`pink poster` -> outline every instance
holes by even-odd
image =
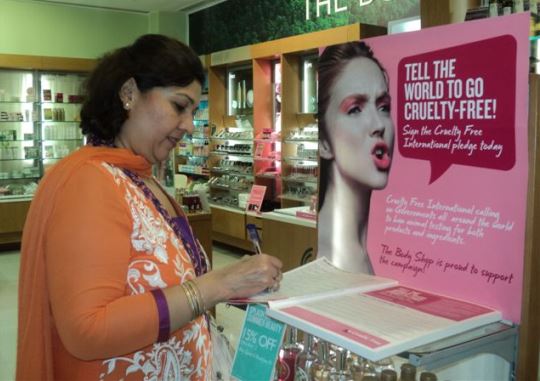
[[[528,118],[529,14],[522,13],[329,46],[321,50],[318,64],[319,94],[319,143],[320,171],[318,217],[318,257],[325,256],[336,266],[348,271],[370,273],[398,280],[404,285],[483,305],[501,311],[505,319],[520,322],[525,229],[528,152],[527,138]]]
[[[367,250],[374,273],[399,280],[403,284],[488,306],[501,311],[505,319],[520,322],[525,227],[528,156],[527,134],[528,122],[528,100],[529,14],[513,15],[426,29],[421,31],[364,40],[388,73],[388,86],[392,105],[391,116],[394,123],[394,141],[387,184],[383,189],[372,191],[367,238]]]

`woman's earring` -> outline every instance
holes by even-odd
[[[125,110],[129,110],[131,106],[130,102],[125,102],[124,104],[124,108]]]

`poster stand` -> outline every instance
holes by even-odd
[[[540,135],[539,131],[540,123],[540,75],[530,74],[529,79],[529,174],[527,209],[527,224],[525,242],[523,285],[522,321],[520,325],[509,326],[503,323],[494,323],[427,345],[411,349],[399,356],[408,359],[411,364],[429,369],[434,369],[450,365],[482,353],[491,353],[501,357],[510,363],[510,373],[508,380],[525,379],[538,372],[538,358],[540,330],[540,318],[538,314],[540,302],[535,296],[540,288],[540,278],[537,271],[540,267],[540,257],[534,254],[540,252]]]

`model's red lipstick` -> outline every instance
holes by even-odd
[[[374,147],[372,151],[372,155],[374,163],[378,170],[383,171],[388,171],[390,167],[391,163],[391,158],[389,154],[389,149],[386,143],[382,142],[378,142]]]

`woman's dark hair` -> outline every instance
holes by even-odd
[[[190,47],[179,41],[162,35],[148,34],[138,38],[132,45],[120,48],[104,55],[99,61],[97,66],[84,83],[84,92],[85,98],[81,111],[81,121],[80,125],[83,133],[91,138],[110,142],[117,136],[128,114],[123,107],[119,94],[121,87],[128,79],[133,78],[139,90],[143,93],[155,87],[163,87],[174,86],[185,87],[197,80],[203,86],[205,80],[203,66],[197,55]]]
[[[375,58],[372,50],[364,41],[356,41],[331,46],[327,47],[319,57],[318,64],[318,110],[319,142],[326,140],[331,145],[328,135],[325,117],[326,112],[336,80],[348,63],[353,59],[361,57],[369,58],[377,64],[387,79],[386,72],[380,62]],[[330,168],[332,160],[320,158],[319,175],[320,173],[319,187],[318,210],[320,210],[324,202],[327,186],[330,180],[331,173]]]

